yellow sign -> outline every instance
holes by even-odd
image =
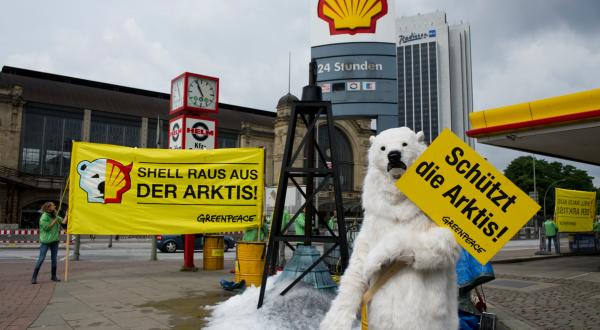
[[[458,243],[482,264],[487,263],[516,232],[539,210],[540,206],[449,130],[445,129],[397,182],[396,186],[412,201],[424,211],[438,225],[449,228],[453,232]]]
[[[387,0],[319,0],[318,5],[318,16],[329,24],[330,30],[330,34],[334,35],[339,34],[349,34],[353,35],[357,33],[375,33],[377,20],[386,15],[388,11],[388,5]]]
[[[69,234],[174,234],[213,233],[244,230],[248,228],[255,228],[261,224],[264,191],[264,148],[241,148],[206,150],[185,150],[143,149],[91,143],[74,142],[71,162],[69,204]]]
[[[554,215],[560,232],[591,232],[595,216],[596,198],[596,192],[579,191],[556,188],[555,193],[555,210]]]

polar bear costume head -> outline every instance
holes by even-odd
[[[106,170],[106,159],[97,159],[91,162],[87,161],[81,161],[77,166],[77,171],[80,176],[80,180],[79,182],[80,186],[87,194],[89,203],[104,203],[105,174]]]
[[[371,145],[369,151],[368,157],[369,161],[369,170],[373,169],[379,171],[382,175],[387,176],[394,181],[398,180],[408,167],[413,164],[416,160],[427,147],[424,141],[424,135],[422,131],[417,133],[413,132],[409,127],[400,127],[386,130],[377,135],[370,138]]]
[[[391,217],[376,217],[380,219],[389,218],[404,222],[409,221],[422,211],[411,202],[405,196],[394,184],[427,148],[423,132],[414,133],[409,127],[400,127],[386,130],[371,138],[371,144],[368,154],[368,160],[369,164],[363,187],[362,200],[365,213],[376,214],[387,214]]]

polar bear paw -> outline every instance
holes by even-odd
[[[381,269],[385,265],[391,263],[391,259],[387,256],[383,257],[370,253],[364,262],[363,267],[363,277],[367,282],[373,278]]]
[[[350,330],[354,321],[356,317],[353,313],[342,312],[338,311],[330,310],[326,315],[322,322],[320,324],[320,330]]]

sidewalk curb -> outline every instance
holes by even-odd
[[[506,264],[524,262],[540,260],[557,258],[566,257],[585,256],[589,256],[600,255],[600,252],[589,252],[585,253],[581,252],[575,253],[566,253],[558,255],[539,255],[527,257],[511,258],[502,259],[498,260],[493,260],[489,262],[492,264]]]

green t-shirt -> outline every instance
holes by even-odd
[[[556,236],[558,228],[554,222],[555,221],[550,220],[546,220],[544,223],[545,235],[551,237]]]
[[[336,217],[332,216],[329,219],[327,224],[329,228],[333,231],[334,229],[334,224],[336,220]]]
[[[298,235],[304,235],[305,233],[305,216],[303,212],[299,213],[294,223],[295,229],[295,234]]]
[[[40,232],[39,230],[40,242],[46,244],[52,243],[58,241],[59,241],[60,227],[60,223],[62,222],[62,218],[58,217],[59,221],[54,224],[51,228],[50,225],[53,220],[53,216],[45,211],[40,218],[39,223]]]
[[[242,240],[245,241],[257,241],[257,228],[253,228],[245,231]],[[265,220],[265,222],[263,222],[263,227],[261,231],[260,232],[260,240],[263,241],[268,234],[268,224]]]

